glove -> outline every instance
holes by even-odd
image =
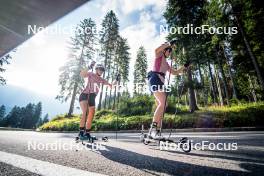
[[[171,46],[176,44],[177,40],[175,37],[174,39],[173,39],[169,42]]]
[[[190,63],[190,61],[187,61],[184,65],[185,68],[189,67]]]
[[[120,81],[121,77],[120,73],[119,75],[118,73],[115,80],[118,82]]]

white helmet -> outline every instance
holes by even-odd
[[[98,69],[104,72],[105,71],[105,67],[101,64],[97,64],[95,68],[96,69]]]

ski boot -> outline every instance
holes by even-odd
[[[82,141],[83,144],[83,141],[87,141],[91,143],[92,143],[97,139],[93,136],[91,136],[89,131],[87,129],[86,132],[84,130],[80,130],[79,135],[78,133],[78,137],[76,137],[76,142],[79,143],[77,142]]]
[[[161,136],[161,132],[160,128],[157,127],[157,123],[155,122],[154,121],[151,125],[150,129],[149,130],[148,134],[144,134],[143,141],[144,144],[147,145],[151,142],[159,141],[165,139]]]

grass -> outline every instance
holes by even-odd
[[[164,128],[207,128],[238,127],[247,127],[264,126],[264,102],[257,103],[250,103],[244,104],[234,105],[230,107],[227,106],[223,107],[213,107],[201,108],[193,113],[189,113],[185,107],[181,107],[179,112],[176,116],[173,114],[165,114],[163,125]],[[140,130],[143,123],[145,128],[149,127],[150,122],[151,124],[152,119],[151,115],[118,116],[115,112],[107,110],[103,110],[96,113],[95,118],[93,122],[92,129],[96,131],[101,130],[115,130],[117,126],[117,116],[118,118],[118,130]],[[64,115],[58,115],[49,122],[41,126],[38,130],[45,131],[75,131],[79,129],[80,115],[73,115],[73,117],[68,118]]]

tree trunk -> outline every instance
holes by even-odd
[[[75,98],[77,93],[78,84],[76,81],[74,84],[74,87],[71,100],[69,111],[67,115],[69,118],[72,114],[74,109]],[[81,58],[80,61],[78,68],[79,66],[79,71],[81,71],[81,67],[84,63],[83,56],[84,47],[86,43],[86,36],[85,39],[83,43],[80,57]]]
[[[193,85],[190,85],[188,91],[189,89],[189,108],[190,112],[195,112],[193,111],[198,110],[198,108],[196,102],[194,90]],[[188,82],[191,83],[192,83],[192,74],[191,69],[188,69],[187,73],[188,77]]]
[[[198,95],[199,97],[198,92],[197,90],[194,90],[195,100],[197,101],[195,101],[197,105],[198,103]]]
[[[236,99],[237,99],[237,92],[235,86],[235,84],[233,76],[231,69],[231,65],[230,67],[228,56],[227,58],[225,51],[224,46],[222,46],[224,55],[225,59],[226,57],[227,68],[228,66],[228,71],[229,73],[232,86],[233,94],[233,98]]]
[[[185,105],[187,108],[189,103],[188,102],[188,91],[185,96]]]
[[[119,81],[118,79],[117,85],[118,87],[115,86],[114,93],[114,97],[113,102],[114,100],[113,104],[112,109],[115,109],[116,105],[116,97],[119,97],[117,95],[119,91]],[[119,72],[119,70],[117,66],[117,75]]]
[[[110,89],[109,98],[108,105],[108,109],[111,109],[111,105],[112,97],[112,89]]]
[[[198,61],[198,65],[199,75],[201,80],[202,88],[203,101],[204,107],[206,104],[206,102],[205,97],[206,99],[204,88],[204,81],[201,71],[200,64]]]
[[[104,88],[104,87],[102,84],[100,88],[100,93],[98,106],[98,110],[101,110],[102,96]]]
[[[257,60],[254,55],[247,39],[244,32],[243,28],[240,23],[239,20],[235,14],[235,19],[237,23],[237,25],[240,31],[245,44],[247,50],[250,57],[255,68],[256,73],[260,84],[262,88],[263,91],[264,89],[264,80],[260,70],[259,65],[257,61]]]
[[[218,61],[219,69],[223,79],[224,91],[227,104],[229,107],[229,99],[228,88],[226,78],[223,67],[222,58],[221,60],[218,54],[217,50],[214,52],[216,52],[216,56]]]
[[[252,95],[254,102],[257,102],[257,97],[255,92],[255,88],[252,82],[251,77],[248,73],[247,76],[248,74],[248,78],[250,89],[250,91]]]
[[[105,88],[106,92],[105,90],[105,95],[103,108],[104,109],[108,108],[107,107],[107,103],[108,93],[109,89],[108,91],[108,86],[106,86]],[[109,78],[109,74],[108,72],[107,79]]]
[[[69,117],[72,115],[74,107],[75,99],[77,91],[78,86],[77,82],[75,82],[73,91],[70,105],[69,111],[67,115]]]
[[[78,83],[76,82],[75,81],[74,86],[73,92],[72,94],[70,106],[67,116],[70,117],[72,114],[74,109],[75,99],[77,93]],[[81,70],[81,65],[85,64],[84,63],[84,60],[82,58],[83,56],[83,52],[86,41],[86,36],[84,42],[85,43],[83,43],[80,57],[81,59],[79,65],[79,70]]]
[[[211,88],[213,95],[213,103],[217,103],[216,98],[217,96],[216,95],[215,84],[212,72],[209,60],[208,62],[209,72],[211,81],[211,85],[212,89]]]
[[[104,88],[106,89],[105,96],[104,100],[103,109],[106,109],[107,102],[108,94],[108,87]]]
[[[104,85],[102,85],[101,88],[99,100],[98,106],[98,110],[101,110],[102,104],[102,99],[104,87]],[[105,52],[105,53],[104,67],[106,67],[107,62],[108,58],[107,60],[108,57],[107,55],[108,53],[108,45]],[[104,71],[103,76],[103,78],[105,78],[105,74],[106,75]]]
[[[115,101],[113,103],[112,110],[114,110],[116,106],[116,98],[117,96],[116,95],[117,91],[116,90],[117,88],[115,86],[114,93],[114,97],[113,101]]]
[[[219,97],[220,105],[223,106],[224,105],[223,98],[222,94],[220,81],[219,78],[218,72],[214,64],[213,63],[214,73],[215,71],[216,84],[218,89]]]

